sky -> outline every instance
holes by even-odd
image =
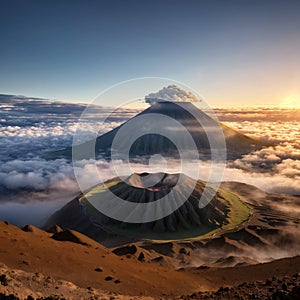
[[[144,1],[87,1],[65,0],[61,1],[1,0],[0,5],[0,93],[24,95],[79,102],[87,102],[93,99],[103,90],[119,82],[141,77],[163,77],[184,83],[203,95],[208,103],[213,106],[251,106],[278,105],[294,107],[300,106],[300,2],[291,0],[284,1],[270,0],[258,1],[254,0],[224,1],[191,1],[162,0]],[[143,93],[155,92],[162,87],[148,85],[140,89]],[[122,100],[122,94],[115,99],[103,100],[103,104],[118,105]]]

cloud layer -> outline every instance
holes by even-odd
[[[51,101],[43,99],[29,98],[21,96],[0,95],[0,219],[6,219],[19,225],[23,225],[26,219],[21,210],[28,211],[27,206],[32,207],[31,216],[32,223],[41,222],[41,211],[43,216],[52,214],[54,210],[73,198],[79,191],[71,163],[63,159],[48,161],[42,158],[46,152],[64,148],[72,145],[73,135],[77,129],[77,122],[87,105]],[[89,140],[91,131],[99,130],[99,135],[117,126],[136,114],[136,111],[121,109],[106,119],[111,109],[95,106],[89,107],[90,118],[85,118],[85,123],[81,125],[81,133],[82,141]],[[96,175],[90,172],[90,162],[84,161],[78,166],[82,178],[92,185],[96,183],[94,179]]]
[[[216,110],[219,119],[227,125],[237,129],[243,133],[255,138],[264,140],[273,143],[274,146],[250,153],[235,161],[228,163],[227,175],[225,176],[225,180],[231,180],[240,181],[254,185],[268,192],[283,193],[300,195],[300,110],[276,108],[262,108],[260,109],[222,110]]]
[[[72,164],[68,160],[61,159],[46,161],[42,155],[46,152],[71,146],[78,119],[86,106],[81,104],[62,103],[39,99],[0,95],[0,219],[7,219],[19,225],[31,218],[21,217],[23,206],[25,215],[28,207],[32,207],[31,222],[37,224],[56,209],[73,198],[79,191]],[[220,109],[215,111],[222,122],[251,136],[272,142],[277,145],[250,153],[237,160],[228,162],[224,180],[243,182],[254,185],[268,192],[295,194],[300,195],[300,110],[266,109],[256,109],[228,110]],[[115,112],[110,118],[103,123],[107,115],[107,108],[96,107],[91,110],[91,118],[86,119],[81,136],[89,140],[89,132],[98,129],[100,134],[112,129],[137,113],[133,110],[123,110]],[[110,163],[101,159],[97,161],[85,160],[79,162],[76,166],[79,175],[88,187],[98,183],[98,175],[93,166],[96,162],[98,168],[107,179],[113,176]],[[128,169],[122,162],[117,162],[124,173],[149,171],[142,160],[132,164],[132,170]],[[209,163],[201,161],[199,165],[201,179],[205,180],[209,171]],[[167,160],[167,171],[172,172],[180,171],[179,165],[174,161]],[[177,87],[172,87],[147,96],[159,97],[171,91],[178,91]],[[180,99],[194,99],[191,95],[182,94]],[[174,92],[173,102],[179,94]],[[156,167],[154,171],[159,171]]]

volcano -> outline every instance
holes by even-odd
[[[152,128],[157,125],[154,119],[149,120],[149,116],[162,116],[167,117],[180,123],[184,129],[184,127],[191,136],[202,159],[211,159],[211,147],[207,132],[201,124],[206,124],[206,128],[210,128],[209,134],[212,134],[214,139],[216,139],[216,136],[213,131],[221,129],[220,132],[223,132],[226,146],[227,159],[235,159],[254,150],[270,145],[259,140],[253,139],[231,128],[219,123],[203,111],[199,109],[190,102],[180,103],[179,105],[176,102],[168,102],[169,101],[157,102],[136,116],[112,130],[96,138],[96,141],[90,141],[74,147],[76,152],[76,159],[87,159],[92,158],[95,155],[97,157],[99,155],[109,158],[111,158],[113,142],[120,130],[124,129],[128,122],[139,119],[141,120],[136,130],[140,130],[142,128],[144,134],[136,139],[132,144],[129,152],[130,157],[151,156],[151,155],[159,154],[177,158],[179,156],[178,150],[175,144],[167,137],[170,136],[178,136],[180,132],[178,129],[174,130],[171,125],[170,128],[167,130],[168,136],[152,133]],[[51,153],[50,158],[64,157],[69,159],[72,157],[72,147]],[[134,132],[125,129],[125,133],[122,133],[124,140],[130,139],[133,136]],[[199,117],[196,118],[195,115]],[[122,145],[119,146],[122,148]]]
[[[214,195],[209,203],[204,207],[199,206],[205,187],[205,182],[193,179],[183,174],[149,173],[134,174],[124,179],[115,178],[94,187],[85,193],[77,197],[57,212],[46,222],[45,229],[57,224],[63,228],[74,229],[90,237],[106,246],[113,246],[132,241],[147,239],[164,240],[176,240],[197,237],[210,234],[225,227],[228,229],[245,220],[249,214],[247,206],[240,202],[238,197],[221,189],[215,191],[213,187],[206,187],[208,194]],[[127,202],[138,204],[155,202],[172,192],[170,199],[163,201],[171,201],[165,206],[159,206],[159,211],[166,216],[150,222],[129,222],[117,220],[104,214],[97,209],[97,204],[111,203],[111,193]],[[176,202],[181,204],[170,212],[163,212]],[[188,186],[193,186],[192,191],[187,198],[186,193]],[[235,220],[233,225],[232,220],[233,215]],[[151,182],[156,183],[151,186]]]

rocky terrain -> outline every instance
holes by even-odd
[[[118,234],[110,233],[110,241],[115,239],[118,243],[107,247],[85,235],[65,226],[60,227],[54,223],[45,231],[31,225],[20,228],[5,222],[0,222],[0,299],[150,299],[257,299],[292,300],[299,299],[300,248],[299,217],[300,198],[296,196],[269,194],[249,185],[233,182],[222,183],[222,190],[227,191],[227,195],[233,195],[249,209],[249,217],[241,222],[234,210],[228,205],[224,211],[226,216],[224,224],[209,234],[190,238],[169,240],[133,239]],[[78,229],[89,230],[92,223],[90,216],[82,214],[81,210],[73,210],[60,216],[68,216],[67,221],[82,226]],[[136,186],[144,184],[139,177],[133,177],[132,182]],[[227,202],[223,194],[217,194],[217,200]],[[159,191],[166,186],[162,184],[154,188]],[[70,209],[75,204],[73,200],[66,208]],[[77,208],[81,204],[77,200]]]
[[[175,269],[172,260],[178,255],[189,257],[192,248],[174,243],[139,245],[127,245],[110,250],[105,248],[96,242],[81,234],[71,230],[63,230],[56,225],[47,232],[30,225],[20,228],[0,221],[0,283],[0,299],[131,299],[173,299],[177,298],[190,299],[247,299],[265,299],[295,299],[291,297],[298,292],[300,264],[300,257],[288,258],[272,261],[268,263],[244,266],[226,267],[211,267],[200,265],[195,267],[187,266],[183,268]]]
[[[189,300],[193,299],[197,300],[208,299],[232,300],[255,299],[285,300],[296,300],[300,299],[300,273],[296,273],[292,276],[274,277],[268,279],[264,281],[259,281],[244,283],[238,285],[233,287],[220,287],[217,291],[211,292],[203,292],[193,293],[192,295],[179,297],[178,299]]]

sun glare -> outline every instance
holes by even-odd
[[[280,103],[281,108],[282,107],[289,108],[300,108],[300,95],[291,95],[287,97]]]

